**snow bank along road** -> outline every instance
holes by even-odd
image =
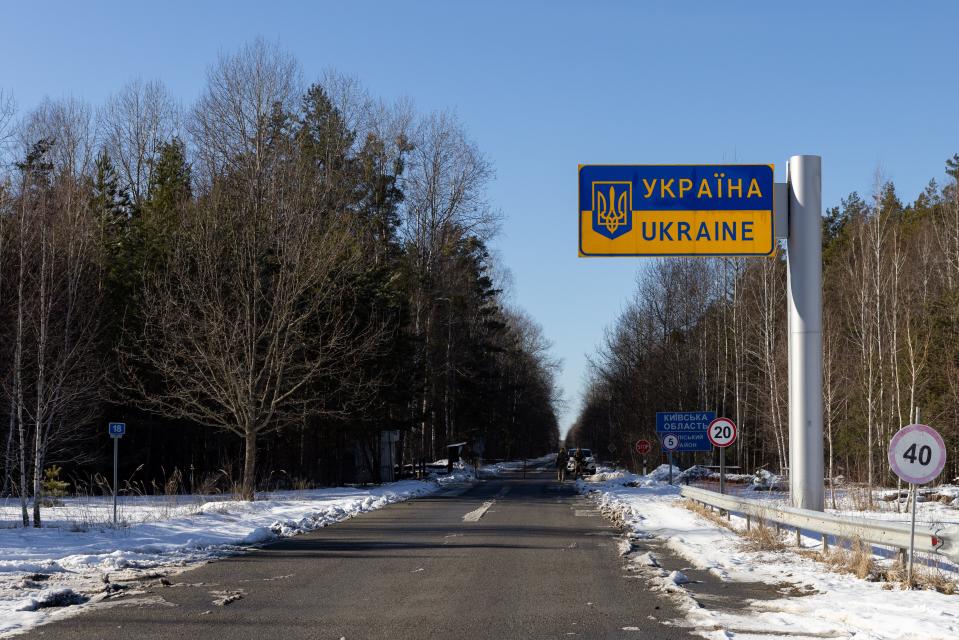
[[[619,471],[594,476],[578,484],[581,491],[588,492],[595,507],[622,523],[636,549],[623,557],[664,589],[671,591],[686,613],[686,625],[704,637],[725,640],[809,640],[822,638],[868,640],[956,640],[959,636],[959,597],[929,590],[904,590],[892,582],[875,582],[832,571],[809,556],[796,553],[796,547],[755,549],[737,534],[683,508],[678,487],[665,484],[669,469],[665,464],[645,477]],[[939,505],[926,505],[922,519],[935,518],[941,523],[957,517]],[[742,607],[740,592],[731,601],[729,589],[742,592],[745,582],[758,586],[747,608]],[[937,559],[942,580],[955,578],[955,566]],[[821,549],[819,535],[802,536],[802,544],[808,551]],[[745,520],[734,515],[730,522],[739,530],[745,529]],[[875,558],[876,565],[890,566],[894,560]],[[677,560],[689,568],[675,575]],[[691,579],[681,591],[675,583]],[[662,557],[673,558],[659,567]]]
[[[462,472],[440,478],[438,482],[403,481],[374,487],[345,487],[263,493],[256,502],[202,500],[201,496],[186,496],[179,505],[181,497],[147,496],[124,500],[120,514],[126,525],[115,529],[99,523],[109,518],[110,502],[102,499],[82,500],[68,498],[63,506],[48,509],[46,528],[0,528],[0,637],[79,611],[78,603],[94,603],[135,586],[152,575],[155,579],[248,549],[252,546],[318,529],[389,504],[440,491],[442,486],[465,480],[469,475]],[[9,523],[19,517],[16,508],[0,503],[0,522]]]
[[[683,617],[670,597],[652,590],[643,574],[628,572],[620,555],[621,533],[585,499],[577,495],[571,482],[561,486],[545,473],[530,473],[525,481],[516,473],[383,508],[323,529],[275,542],[245,555],[225,559],[162,579],[153,579],[85,610],[81,615],[60,619],[29,632],[47,638],[131,638],[288,639],[445,638],[646,638],[660,640],[690,637],[687,628],[669,622]]]

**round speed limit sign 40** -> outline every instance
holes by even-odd
[[[936,478],[944,467],[946,459],[946,448],[942,437],[931,427],[921,424],[913,424],[903,428],[892,437],[888,452],[888,460],[893,471],[904,481],[914,484],[925,484]]]
[[[715,418],[708,426],[707,434],[708,438],[713,445],[720,448],[724,448],[733,444],[737,437],[737,429],[735,423],[731,420],[727,418]]]

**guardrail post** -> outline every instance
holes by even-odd
[[[746,530],[749,531],[751,530],[751,518],[749,514],[746,514]]]
[[[822,268],[821,245],[822,231],[821,156],[799,155],[789,158],[787,180],[789,199],[789,213],[787,249],[787,279],[789,327],[789,470],[792,506],[817,511],[824,511],[824,472],[822,385]]]
[[[822,538],[823,550],[824,553],[828,552],[829,547],[828,546],[828,538],[827,534],[822,534]]]

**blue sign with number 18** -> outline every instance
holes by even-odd
[[[122,437],[125,433],[125,429],[126,427],[125,423],[119,422],[113,422],[109,424],[109,433],[110,437],[114,438],[118,438]]]

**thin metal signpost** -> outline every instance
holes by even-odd
[[[725,448],[720,448],[720,493],[725,494],[725,481],[726,469],[725,452]]]
[[[907,573],[907,585],[912,586],[913,565],[915,550],[915,539],[916,517],[917,506],[918,488],[915,484],[910,484],[909,490],[912,495],[911,526],[910,537],[910,544]],[[920,410],[918,406],[915,409],[915,424],[920,423]]]
[[[118,443],[120,439],[125,433],[125,423],[116,422],[108,424],[108,431],[113,443],[113,525],[117,526],[117,497],[118,475]]]
[[[907,585],[912,585],[913,566],[915,551],[915,540],[917,491],[917,485],[910,483],[910,489],[913,495],[911,515],[911,521],[910,544],[907,574]]]
[[[117,523],[117,497],[118,475],[118,445],[120,438],[118,437],[113,437],[114,450],[113,461],[113,523],[115,527]]]

